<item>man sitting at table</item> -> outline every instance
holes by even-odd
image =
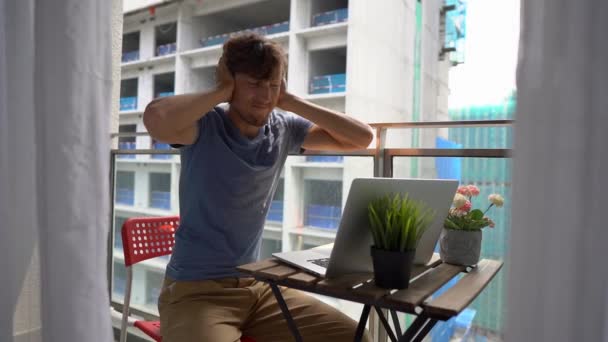
[[[282,168],[289,153],[299,153],[301,149],[343,151],[366,149],[373,137],[371,127],[350,116],[327,109],[304,100],[286,91],[284,78],[286,74],[286,57],[280,45],[255,34],[247,34],[232,38],[224,44],[222,56],[217,67],[217,85],[206,92],[156,99],[148,105],[144,114],[144,123],[152,138],[172,144],[181,148],[180,209],[181,221],[175,237],[175,247],[169,263],[159,300],[161,331],[164,342],[238,341],[243,334],[261,342],[292,340],[292,336],[269,285],[242,276],[234,267],[255,261],[259,258],[264,223]],[[357,323],[338,310],[297,290],[282,288],[282,293],[304,341],[353,341]],[[366,333],[363,340],[370,341]]]

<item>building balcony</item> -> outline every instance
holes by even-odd
[[[169,191],[152,191],[151,194],[150,203],[150,207],[152,208],[170,210],[171,208],[171,201],[170,199],[171,195]]]
[[[120,111],[136,110],[137,108],[137,97],[121,97],[120,100]]]
[[[128,52],[124,52],[122,55],[121,62],[124,63],[131,62],[139,60],[139,51],[132,51]]]
[[[135,150],[136,148],[136,142],[119,142],[119,149],[124,150]],[[118,157],[121,159],[135,159],[136,155],[134,154],[123,154]]]
[[[167,143],[155,142],[152,147],[155,150],[171,150],[171,146]],[[172,158],[172,154],[152,154],[150,157],[153,159],[163,160],[167,160]]]

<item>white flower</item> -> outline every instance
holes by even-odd
[[[456,208],[460,208],[464,206],[467,203],[468,199],[463,195],[458,193],[454,196],[453,203],[454,207]]]
[[[467,212],[457,209],[452,208],[451,210],[450,208],[449,214],[450,216],[461,217],[466,215],[467,213]]]
[[[502,207],[504,203],[504,199],[501,195],[497,194],[490,194],[488,198],[490,202],[496,206],[497,207]]]

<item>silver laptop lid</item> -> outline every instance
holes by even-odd
[[[408,193],[410,198],[421,201],[436,212],[435,218],[421,239],[416,251],[415,264],[424,264],[430,261],[442,228],[444,219],[447,215],[458,186],[458,180],[403,179],[395,178],[358,178],[353,180],[342,216],[326,274],[327,278],[350,273],[373,272],[370,250],[373,241],[369,228],[367,209],[369,203],[376,198],[393,193]]]

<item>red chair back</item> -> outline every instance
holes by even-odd
[[[125,266],[128,267],[139,262],[155,257],[172,254],[175,238],[175,233],[179,224],[179,216],[173,216],[171,217],[154,217],[132,218],[125,221],[121,229]]]

